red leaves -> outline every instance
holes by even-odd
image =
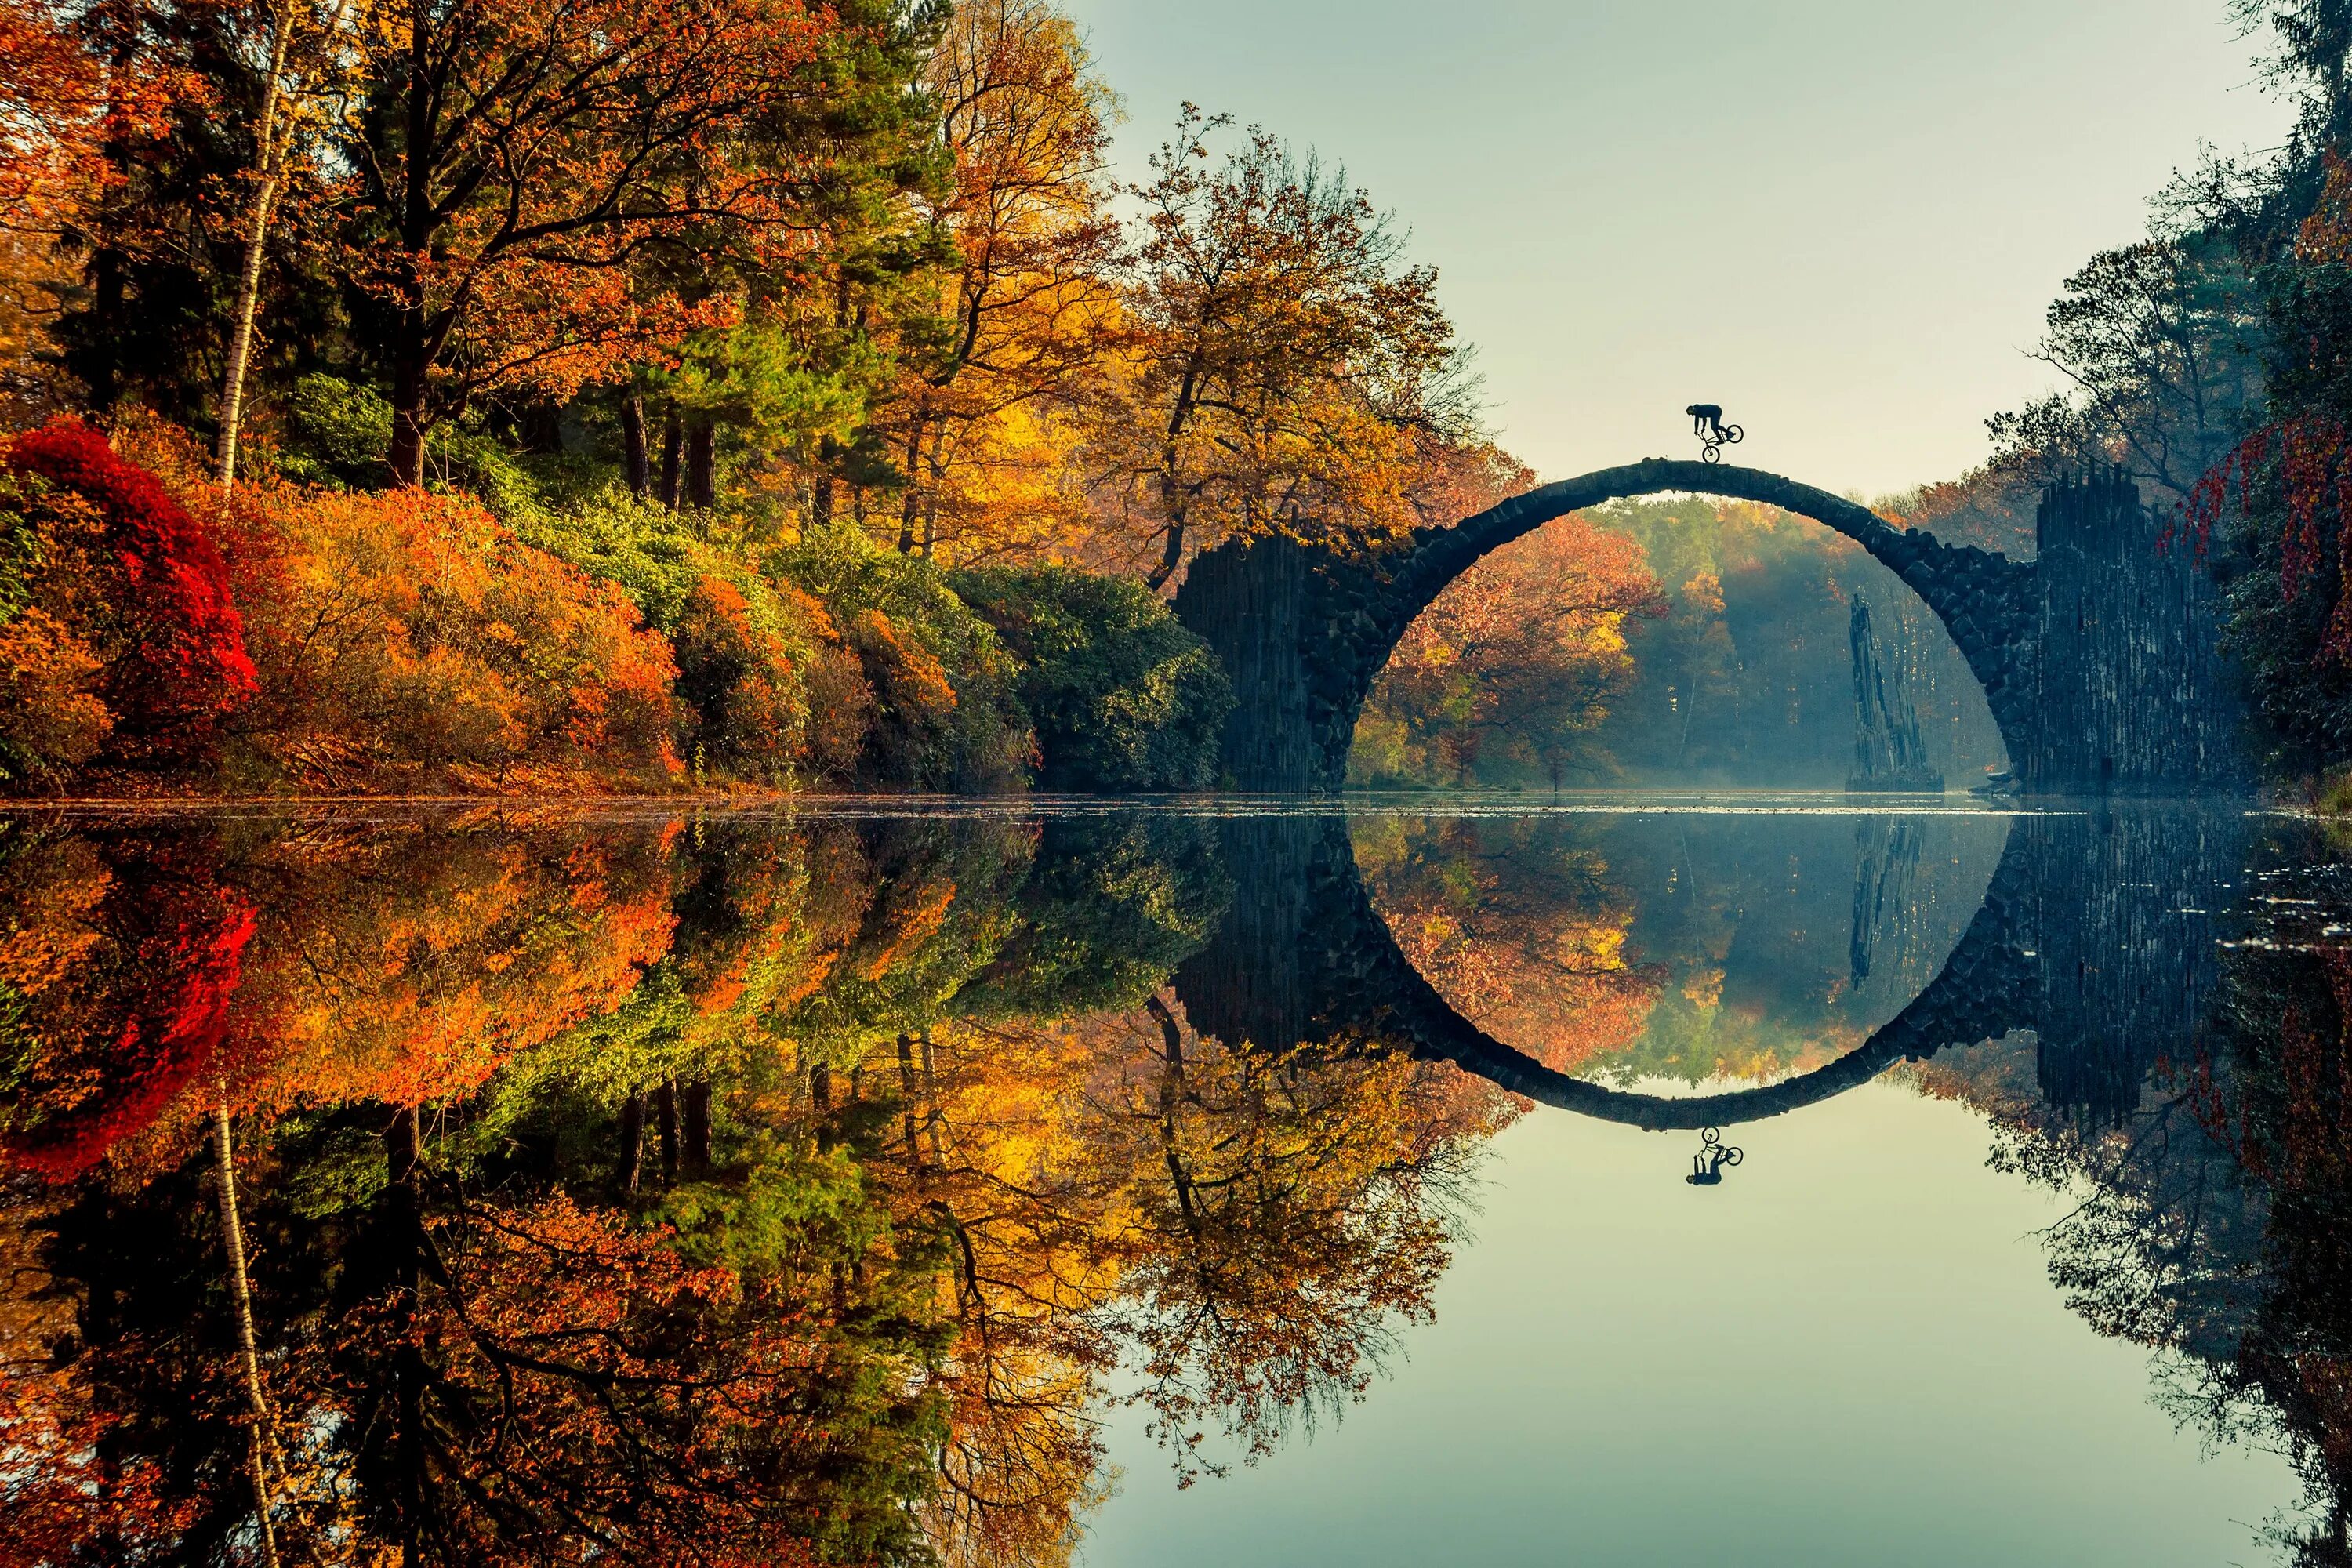
[[[96,692],[114,718],[106,753],[113,760],[135,764],[189,760],[209,752],[215,722],[255,695],[257,677],[246,647],[243,620],[230,600],[226,564],[214,539],[149,473],[120,458],[101,435],[77,421],[58,419],[8,444],[0,470],[44,482],[28,507],[47,545],[47,605],[65,606],[72,632],[89,644],[102,665]]]
[[[2332,414],[2307,414],[2265,426],[2248,435],[2195,484],[2181,509],[2183,523],[2201,557],[2233,490],[2241,515],[2253,515],[2252,493],[2262,476],[2275,467],[2284,502],[2279,574],[2282,596],[2291,604],[2325,560],[2324,523],[2331,521],[2336,531],[2339,584],[2336,600],[2313,658],[2315,665],[2352,661],[2352,552],[2345,550],[2347,523],[2352,521],[2352,460],[2347,460],[2347,426]],[[2169,542],[2176,531],[2168,528],[2159,541],[2159,549]]]

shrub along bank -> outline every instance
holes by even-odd
[[[152,422],[125,424],[111,439],[69,420],[0,444],[0,790],[20,795],[107,794],[660,791],[700,787],[964,791],[1188,789],[1213,784],[1214,740],[1231,696],[1213,658],[1139,584],[1062,569],[947,574],[922,558],[880,551],[850,529],[778,541],[735,537],[722,518],[673,511],[612,490],[561,500],[527,483],[503,489],[494,510],[465,491],[344,489],[326,466],[252,479],[224,499],[185,435]]]

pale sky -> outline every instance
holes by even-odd
[[[2290,115],[2255,82],[2255,42],[2236,37],[2221,0],[1066,0],[1128,112],[1118,151],[1131,174],[1167,132],[1183,99],[1254,121],[1338,162],[1412,234],[1412,255],[1441,268],[1443,301],[1479,358],[1504,443],[1551,479],[1651,455],[1695,456],[1685,405],[1717,401],[1749,431],[1738,459],[1835,490],[1883,491],[1957,474],[1987,454],[1983,418],[2053,385],[2055,374],[2027,356],[2057,286],[2095,251],[2137,237],[2150,195],[2207,142],[2229,152],[2275,145]]]

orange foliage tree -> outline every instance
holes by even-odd
[[[667,639],[647,628],[627,595],[518,541],[471,499],[411,490],[370,495],[264,484],[240,490],[236,515],[244,538],[237,569],[258,669],[259,697],[234,729],[261,782],[330,788],[489,789],[667,786],[683,773],[673,742],[684,718],[670,690],[677,674]]]
[[[1455,1009],[1494,1036],[1560,1070],[1571,1071],[1628,1047],[1639,1037],[1667,977],[1660,968],[1633,962],[1624,942],[1636,909],[1601,857],[1584,847],[1538,839],[1525,822],[1498,826],[1457,819],[1411,824],[1391,818],[1366,822],[1354,836],[1375,908],[1408,961]]]
[[[1136,488],[1161,551],[1147,579],[1156,588],[1174,577],[1189,547],[1233,533],[1363,540],[1410,527],[1409,487],[1421,438],[1431,433],[1466,433],[1467,396],[1450,324],[1435,302],[1435,270],[1402,264],[1402,240],[1361,189],[1257,127],[1218,161],[1211,140],[1227,122],[1186,105],[1174,134],[1152,157],[1153,180],[1131,192],[1144,206],[1143,239],[1134,258],[1128,293],[1131,406],[1116,416],[1110,439],[1126,450],[1112,465]]]
[[[52,1176],[71,1175],[110,1156],[135,1170],[180,1158],[195,1117],[215,1103],[276,1115],[291,1108],[368,1101],[405,1106],[464,1097],[503,1064],[621,1005],[668,948],[675,924],[668,834],[657,829],[606,836],[574,826],[509,826],[498,833],[379,837],[325,827],[245,858],[235,882],[219,872],[227,853],[210,831],[162,836],[18,835],[0,845],[0,881],[13,912],[0,927],[0,1033],[16,1086],[0,1115],[0,1143],[15,1164]]]
[[[713,574],[697,580],[672,635],[680,668],[677,698],[692,713],[696,765],[720,766],[740,776],[782,784],[850,775],[872,719],[874,694],[824,607],[788,584],[773,586],[757,605],[738,584]]]
[[[634,262],[650,253],[707,254],[725,234],[762,228],[776,216],[776,187],[759,160],[764,127],[829,46],[831,14],[788,0],[669,0],[651,5],[600,0],[462,0],[446,6],[415,5],[362,35],[368,96],[343,200],[351,223],[344,264],[384,314],[394,419],[390,467],[396,484],[422,482],[426,433],[440,417],[492,387],[524,384],[567,394],[612,372],[651,341],[672,341],[699,318],[677,289],[656,286]]]
[[[98,154],[112,103],[116,118],[152,110],[152,99],[134,106],[121,95],[152,74],[107,68],[106,59],[88,48],[61,9],[42,0],[0,0],[0,409],[28,412],[47,402],[53,374],[40,358],[43,328],[61,306],[72,279],[57,251],[101,180],[104,165]]]
[[[1449,1068],[1384,1054],[1201,1037],[1163,1000],[1068,1020],[1003,1016],[980,1001],[1014,931],[1060,905],[1027,903],[1028,837],[1012,826],[950,835],[933,822],[786,833],[501,820],[484,816],[383,832],[318,816],[259,828],[226,860],[257,910],[223,1037],[203,1065],[201,1106],[245,1119],[238,1201],[257,1250],[249,1313],[258,1348],[241,1394],[204,1177],[217,1165],[168,1104],[56,1223],[110,1311],[75,1348],[68,1384],[28,1392],[26,1420],[83,1433],[138,1415],[106,1461],[134,1480],[147,1454],[168,1458],[153,1515],[168,1538],[181,1501],[224,1488],[183,1543],[248,1530],[247,1489],[289,1560],[351,1542],[402,1544],[412,1562],[595,1552],[614,1561],[1061,1563],[1104,1485],[1097,1412],[1122,1366],[1189,1477],[1224,1460],[1193,1440],[1222,1427],[1246,1458],[1363,1393],[1401,1325],[1426,1316],[1473,1151],[1517,1109]],[[10,933],[5,983],[53,971],[83,986],[106,962],[103,880],[84,840],[61,837],[9,887],[33,918]],[[75,1102],[46,1088],[107,1056],[116,1015],[100,1015],[81,1052],[48,1050],[29,1106],[63,1127]],[[1129,916],[1158,907],[1150,865],[1125,866],[1116,897]],[[83,1471],[44,1436],[33,1468],[63,1497]],[[1091,929],[1076,906],[1023,952],[1056,951]],[[59,1514],[59,1539],[91,1544],[110,1524]],[[639,1155],[658,1121],[659,1174]]]
[[[911,1493],[925,1477],[928,1399],[911,1364],[891,1376],[834,1334],[807,1282],[781,1272],[687,1262],[667,1232],[557,1194],[484,1202],[397,1154],[373,1289],[337,1329],[331,1351],[358,1448],[357,1467],[403,1528],[410,1562],[593,1556],[626,1563],[698,1563],[722,1568],[877,1559],[907,1532],[905,1515],[871,1494]]]
[[[1628,618],[1663,616],[1666,608],[1638,544],[1572,515],[1496,550],[1446,587],[1401,637],[1366,706],[1367,764],[1402,773],[1444,768],[1465,784],[1496,744],[1507,752],[1497,762],[1538,768],[1557,789],[1569,773],[1600,766],[1581,752],[1579,740],[1607,718],[1610,701],[1629,684],[1633,667],[1623,627]]]
[[[239,1103],[275,1110],[294,1105],[365,1101],[408,1106],[464,1097],[505,1062],[620,1005],[668,949],[675,925],[669,832],[657,827],[610,834],[561,821],[419,840],[323,834],[270,889],[235,1020],[225,1072]]]
[[[950,248],[954,260],[928,276],[924,331],[906,334],[900,386],[882,419],[908,479],[901,495],[898,549],[945,552],[959,563],[1040,549],[1079,523],[1066,469],[1075,408],[1090,395],[1116,321],[1113,265],[1118,228],[1104,206],[1111,99],[1092,77],[1076,26],[1044,0],[981,0],[957,7],[927,72],[953,170],[942,193],[924,203],[926,226]]]

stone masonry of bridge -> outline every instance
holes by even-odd
[[[1226,543],[1196,558],[1174,604],[1179,618],[1210,643],[1234,679],[1237,700],[1224,740],[1223,768],[1237,788],[1328,792],[1341,787],[1357,716],[1397,640],[1442,590],[1485,554],[1563,515],[1616,500],[1673,491],[1762,502],[1816,521],[1854,541],[1911,588],[1943,625],[1982,689],[2016,773],[2036,789],[2137,789],[2148,793],[2238,784],[2230,742],[2231,708],[2210,655],[2213,613],[2210,584],[2182,551],[2165,557],[2131,481],[2113,473],[2053,489],[2042,504],[2040,559],[2032,563],[1893,526],[1857,503],[1780,476],[1745,468],[1657,458],[1540,487],[1449,527],[1420,529],[1389,544],[1349,552],[1277,537]]]

